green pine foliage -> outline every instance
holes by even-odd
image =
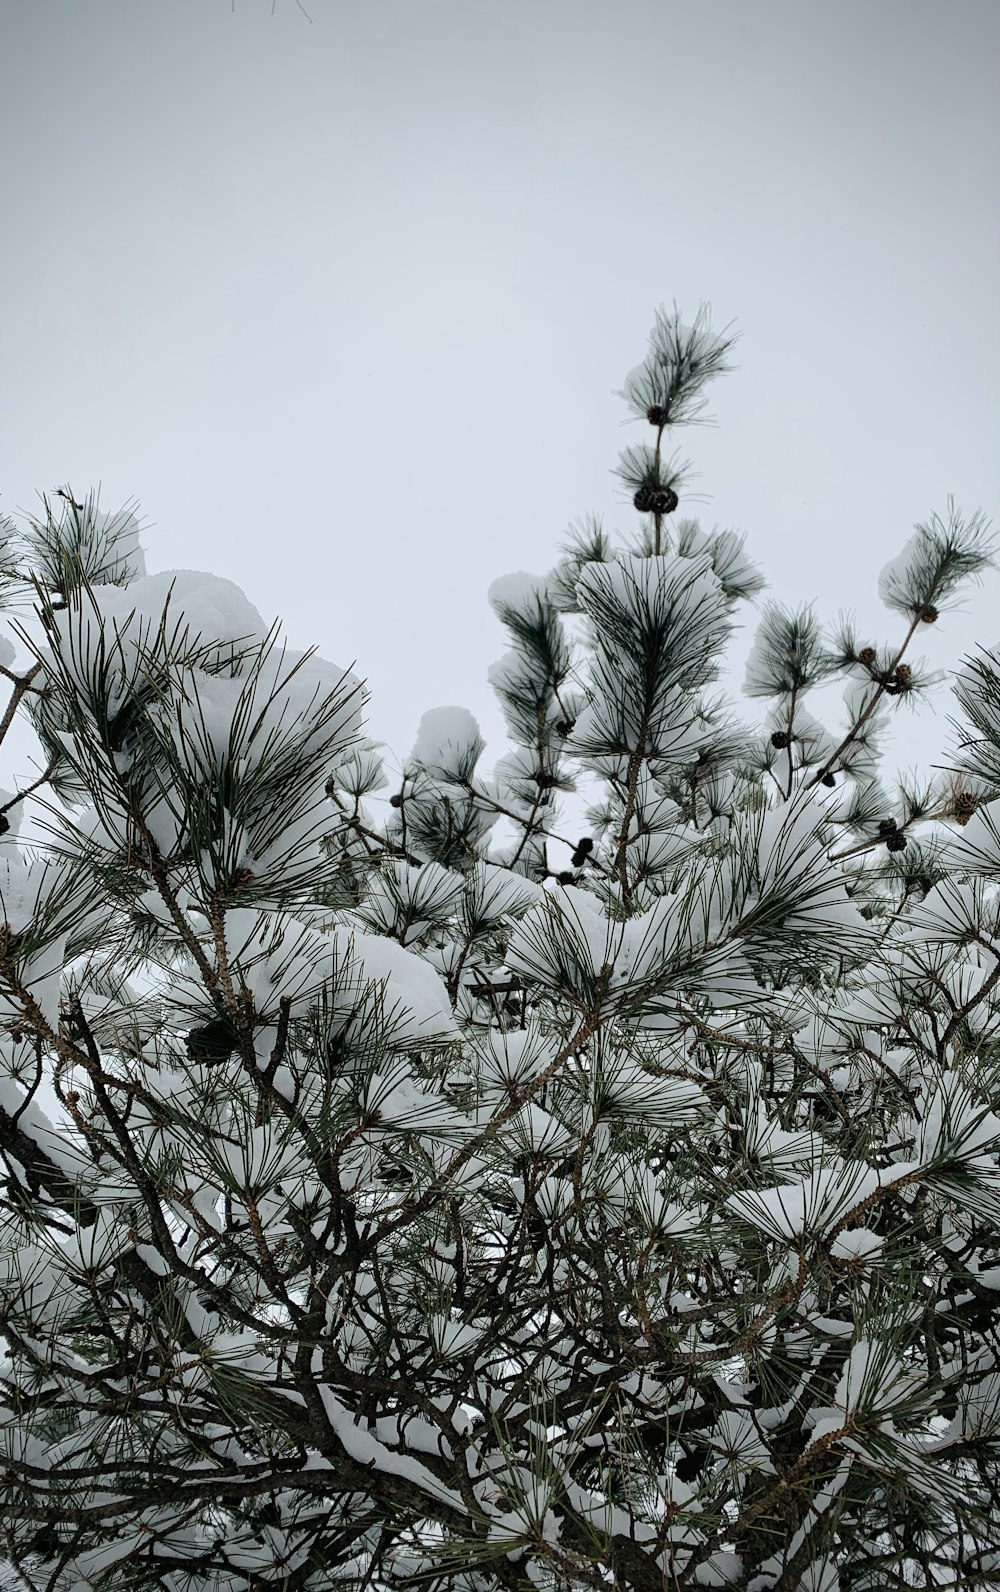
[[[0,793],[0,1550],[15,1584],[36,1592],[316,1592],[742,1588],[749,1592],[881,1592],[888,1587],[1000,1587],[1000,656],[981,650],[957,673],[953,766],[885,781],[880,759],[887,727],[934,685],[912,643],[993,561],[984,517],[933,516],[881,574],[887,635],[870,641],[811,607],[760,607],[742,711],[718,689],[730,635],[764,585],[739,536],[678,515],[685,474],[665,448],[672,427],[703,418],[706,382],[726,369],[733,338],[664,310],[622,396],[656,438],[621,455],[630,519],[618,541],[595,518],[578,522],[548,575],[505,575],[489,593],[509,646],[491,672],[511,744],[489,770],[473,715],[453,706],[426,713],[394,789],[365,726],[362,682],[316,654],[293,651],[227,580],[146,573],[131,507],[112,517],[66,489],[23,529],[0,526],[0,595],[10,619],[0,658],[12,690],[1,733],[23,712],[38,734],[46,766],[30,787]],[[834,682],[844,695],[838,723],[825,710]]]

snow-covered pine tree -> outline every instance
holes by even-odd
[[[655,440],[626,450],[619,469],[639,519],[626,548],[588,520],[547,577],[506,576],[490,592],[511,647],[492,672],[512,745],[487,776],[476,721],[458,707],[428,713],[389,800],[379,749],[364,737],[360,681],[316,656],[289,650],[230,582],[189,572],[146,575],[133,513],[110,517],[66,493],[23,529],[3,527],[0,580],[12,630],[0,658],[13,690],[0,730],[26,712],[47,759],[36,787],[0,796],[0,1069],[3,1550],[19,1587],[137,1592],[328,1592],[329,1588],[525,1589],[742,1587],[751,1592],[879,1592],[888,1586],[1000,1588],[1000,1119],[1000,656],[983,650],[960,667],[952,771],[884,789],[878,751],[888,719],[929,684],[913,643],[991,562],[983,518],[932,517],[881,575],[887,639],[825,631],[812,609],[762,608],[746,689],[768,705],[764,725],[741,723],[716,688],[736,609],[763,585],[738,536],[678,517],[686,467],[665,446],[727,364],[732,339],[663,312],[623,395]],[[844,720],[827,730],[811,693],[841,680]]]

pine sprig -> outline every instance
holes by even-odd
[[[994,565],[995,542],[984,514],[978,511],[966,520],[949,497],[946,518],[934,514],[928,522],[917,525],[914,534],[900,555],[884,567],[879,578],[879,594],[888,608],[925,624],[934,623],[945,606],[968,580],[981,581],[983,574]]]

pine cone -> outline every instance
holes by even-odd
[[[886,846],[888,851],[893,852],[900,852],[906,847],[907,839],[905,835],[900,832],[896,832],[889,835],[886,839]]]
[[[689,1453],[685,1452],[676,1460],[674,1468],[678,1479],[685,1483],[693,1483],[700,1474],[709,1456],[709,1450],[700,1447],[694,1449]]]
[[[668,412],[666,406],[654,404],[649,406],[646,412],[646,416],[649,422],[656,427],[661,428],[668,423]]]
[[[554,724],[555,733],[562,737],[565,737],[571,734],[574,727],[575,720],[561,719]]]
[[[671,514],[678,506],[679,500],[677,494],[669,487],[659,487],[643,484],[634,495],[633,504],[639,512],[649,512],[659,515]]]
[[[820,783],[828,788],[833,788],[835,785],[835,777],[832,772],[828,772],[822,776]]]
[[[959,791],[954,798],[952,810],[952,815],[961,826],[966,825],[980,804],[981,798],[969,791]]]
[[[787,749],[791,744],[792,738],[788,731],[776,731],[771,734],[770,741],[773,748],[780,750]]]
[[[401,792],[397,792],[389,797],[389,805],[394,808],[398,809],[402,807],[403,803],[403,797]]]
[[[214,1018],[205,1024],[189,1030],[186,1041],[187,1054],[191,1060],[207,1065],[223,1062],[239,1049],[239,1035],[229,1018]]]
[[[891,817],[879,822],[877,832],[880,837],[885,837],[895,833],[898,827],[896,819]]]
[[[912,681],[912,667],[906,664],[899,664],[895,669],[892,676],[884,682],[887,695],[898,695],[909,689]]]
[[[866,668],[871,669],[875,664],[877,659],[876,648],[869,646],[865,646],[859,650],[857,657],[857,661]]]
[[[934,604],[925,604],[919,611],[917,616],[920,621],[927,624],[931,624],[937,621],[940,612]]]

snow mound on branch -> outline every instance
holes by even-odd
[[[921,537],[918,530],[908,540],[900,552],[885,563],[879,572],[878,581],[878,591],[880,599],[889,607],[897,606],[901,594],[912,584],[912,572],[922,550],[921,543],[927,539]]]
[[[841,1232],[830,1244],[830,1253],[834,1258],[847,1262],[868,1262],[884,1248],[884,1240],[868,1228],[862,1226]]]
[[[464,881],[460,875],[434,862],[429,862],[418,868],[397,860],[384,872],[374,878],[360,912],[362,919],[381,932],[395,935],[398,931],[404,940],[417,940],[432,924],[446,921],[463,891]]]
[[[441,706],[425,713],[421,718],[416,739],[408,761],[428,769],[431,773],[460,780],[467,778],[483,748],[479,725],[473,714],[462,706]]]
[[[278,1022],[280,999],[288,998],[292,1017],[301,1015],[326,991],[332,998],[335,1009],[347,1020],[361,1026],[375,1020],[379,1007],[384,1019],[384,1039],[393,1047],[447,1042],[459,1036],[444,982],[432,966],[393,940],[342,926],[326,934],[290,917],[256,910],[231,908],[226,912],[225,935],[230,972],[252,996],[258,1024],[273,1025]],[[207,1014],[205,986],[195,974],[177,974],[170,983],[169,1006],[193,1020]]]
[[[107,565],[92,584],[101,584],[126,578],[130,581],[146,577],[145,551],[140,542],[141,527],[137,515],[129,509],[110,512],[95,509],[90,517],[93,539],[106,550]]]
[[[388,938],[362,933],[352,929],[341,928],[332,932],[338,961],[349,970],[348,979],[357,988],[373,984],[381,986],[387,1010],[393,1014],[393,1040],[407,1039],[437,1041],[457,1038],[459,1034],[443,980],[427,962]]]
[[[238,748],[241,768],[259,765],[273,752],[283,729],[305,732],[311,725],[309,740],[325,746],[334,736],[341,745],[349,744],[359,730],[364,687],[355,675],[326,660],[298,649],[274,648],[253,675],[231,678],[198,669],[191,672],[189,692],[172,708],[168,723],[179,754],[186,759],[193,775],[203,777],[212,761],[223,764],[234,748]],[[338,711],[332,715],[323,711],[333,697],[339,699]],[[252,713],[253,733],[241,728]]]
[[[169,598],[169,614],[175,622],[183,615],[183,622],[189,626],[192,640],[199,636],[225,642],[262,638],[268,628],[259,612],[234,582],[207,572],[181,569],[161,572],[138,579],[125,588],[110,585],[92,589],[92,603],[103,620],[123,624],[134,611],[136,618],[158,623]],[[73,608],[55,616],[62,630],[72,623]]]
[[[495,611],[506,608],[522,613],[548,603],[547,578],[522,571],[517,571],[498,578],[492,582],[488,590],[488,600]]]
[[[55,655],[70,687],[92,691],[97,683],[106,695],[108,712],[117,712],[138,687],[145,652],[174,653],[200,644],[207,654],[205,661],[225,660],[237,644],[249,649],[262,642],[268,631],[260,614],[233,582],[202,572],[178,569],[140,578],[125,588],[109,585],[85,587],[67,608],[51,614],[53,646],[39,651],[43,664]],[[157,641],[162,624],[164,636]]]
[[[728,1197],[724,1203],[736,1215],[748,1221],[776,1240],[796,1240],[805,1233],[821,1235],[844,1221],[878,1191],[909,1179],[919,1168],[916,1162],[896,1162],[883,1169],[872,1168],[864,1163],[839,1161],[828,1166],[815,1165],[808,1174],[781,1185],[765,1189],[745,1190]]]
[[[539,882],[509,873],[506,869],[489,862],[480,862],[467,874],[464,909],[466,920],[481,925],[503,919],[507,915],[519,916],[545,895],[544,886]]]

